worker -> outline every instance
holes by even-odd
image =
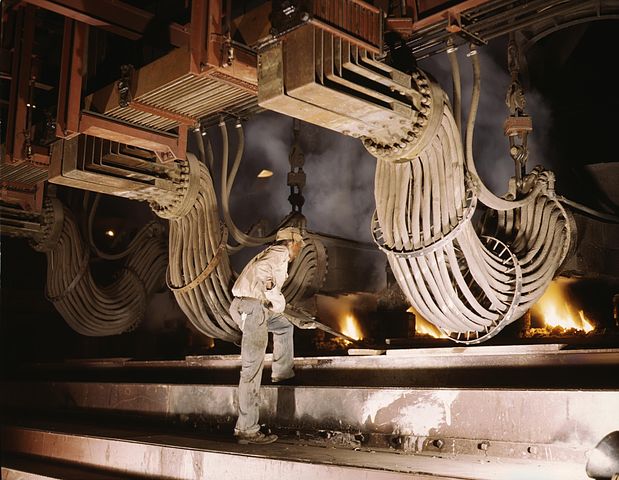
[[[234,432],[238,442],[242,444],[268,444],[277,440],[277,434],[263,434],[259,428],[259,393],[265,354],[269,332],[273,332],[273,357],[271,378],[273,383],[282,382],[294,377],[293,364],[293,325],[283,313],[286,306],[286,301],[281,289],[288,275],[288,266],[298,255],[304,244],[301,232],[297,227],[286,227],[277,231],[275,243],[254,257],[245,267],[234,284],[232,292],[235,297],[230,306],[230,315],[242,331],[241,352],[241,370],[238,394],[238,418]]]

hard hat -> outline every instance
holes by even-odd
[[[296,227],[286,227],[279,230],[276,235],[276,241],[289,241],[300,242],[304,245],[304,241],[300,229]]]

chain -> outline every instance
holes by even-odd
[[[292,212],[296,212],[301,213],[303,205],[305,200],[302,194],[302,190],[306,182],[306,175],[303,170],[304,160],[304,155],[299,143],[299,120],[294,119],[293,128],[294,139],[289,156],[289,161],[291,169],[287,177],[287,184],[290,188],[290,194],[288,199],[292,207]]]
[[[505,101],[510,113],[504,124],[504,134],[508,137],[510,146],[509,153],[515,164],[515,171],[517,190],[522,192],[523,180],[526,174],[526,165],[529,155],[527,143],[528,135],[532,130],[532,122],[531,117],[525,114],[524,111],[526,104],[525,92],[519,80],[520,64],[520,53],[514,32],[511,32],[507,50],[508,62],[508,67],[511,77],[511,82],[508,88]]]

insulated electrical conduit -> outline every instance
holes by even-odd
[[[143,318],[148,297],[163,286],[166,263],[166,246],[162,236],[163,230],[157,224],[149,223],[138,233],[134,242],[135,247],[129,254],[115,281],[105,286],[97,285],[90,272],[90,254],[88,246],[84,243],[72,212],[61,204],[58,199],[46,200],[44,233],[41,237],[33,239],[31,243],[34,249],[45,253],[47,257],[47,272],[46,295],[73,330],[85,336],[104,336],[120,334],[135,327]]]
[[[164,211],[154,209],[170,221],[168,283],[179,305],[191,322],[200,332],[211,337],[238,343],[241,333],[228,312],[232,297],[231,288],[236,276],[230,265],[228,242],[228,228],[241,244],[257,246],[269,241],[271,237],[260,238],[249,236],[236,227],[229,214],[228,199],[243,151],[243,136],[240,123],[237,127],[239,141],[230,177],[227,172],[229,150],[226,124],[220,124],[222,135],[222,201],[226,226],[219,221],[217,200],[211,175],[202,157],[201,162],[189,152],[184,167],[188,173],[186,194],[181,204]],[[308,236],[305,247],[290,268],[290,274],[282,292],[289,303],[295,303],[321,287],[326,271],[326,253],[320,241]],[[214,158],[209,144],[204,151],[208,160]]]
[[[371,225],[375,241],[386,254],[397,281],[413,307],[422,315],[440,328],[455,341],[466,343],[478,343],[492,337],[506,325],[520,316],[539,299],[568,253],[572,232],[568,214],[554,197],[552,173],[536,170],[526,178],[530,189],[522,200],[510,201],[497,197],[486,188],[476,172],[472,156],[473,129],[479,97],[479,67],[477,59],[473,56],[475,82],[467,125],[465,158],[458,127],[447,105],[432,114],[441,116],[440,123],[431,142],[414,158],[378,159],[375,182],[376,212]],[[473,227],[472,218],[478,199],[496,212],[495,231],[479,236]]]

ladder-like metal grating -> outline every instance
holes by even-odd
[[[134,100],[142,104],[181,115],[198,119],[220,113],[224,115],[244,118],[260,110],[257,104],[256,95],[246,90],[226,82],[207,77],[187,74],[152,91],[137,97]],[[172,119],[145,112],[128,106],[124,108],[117,107],[106,112],[106,115],[127,122],[159,130],[166,131],[177,126],[178,122]]]
[[[33,186],[42,181],[46,180],[48,176],[47,166],[40,167],[30,162],[23,162],[16,164],[12,164],[0,162],[0,178],[3,183],[8,182],[13,182],[31,186]]]

